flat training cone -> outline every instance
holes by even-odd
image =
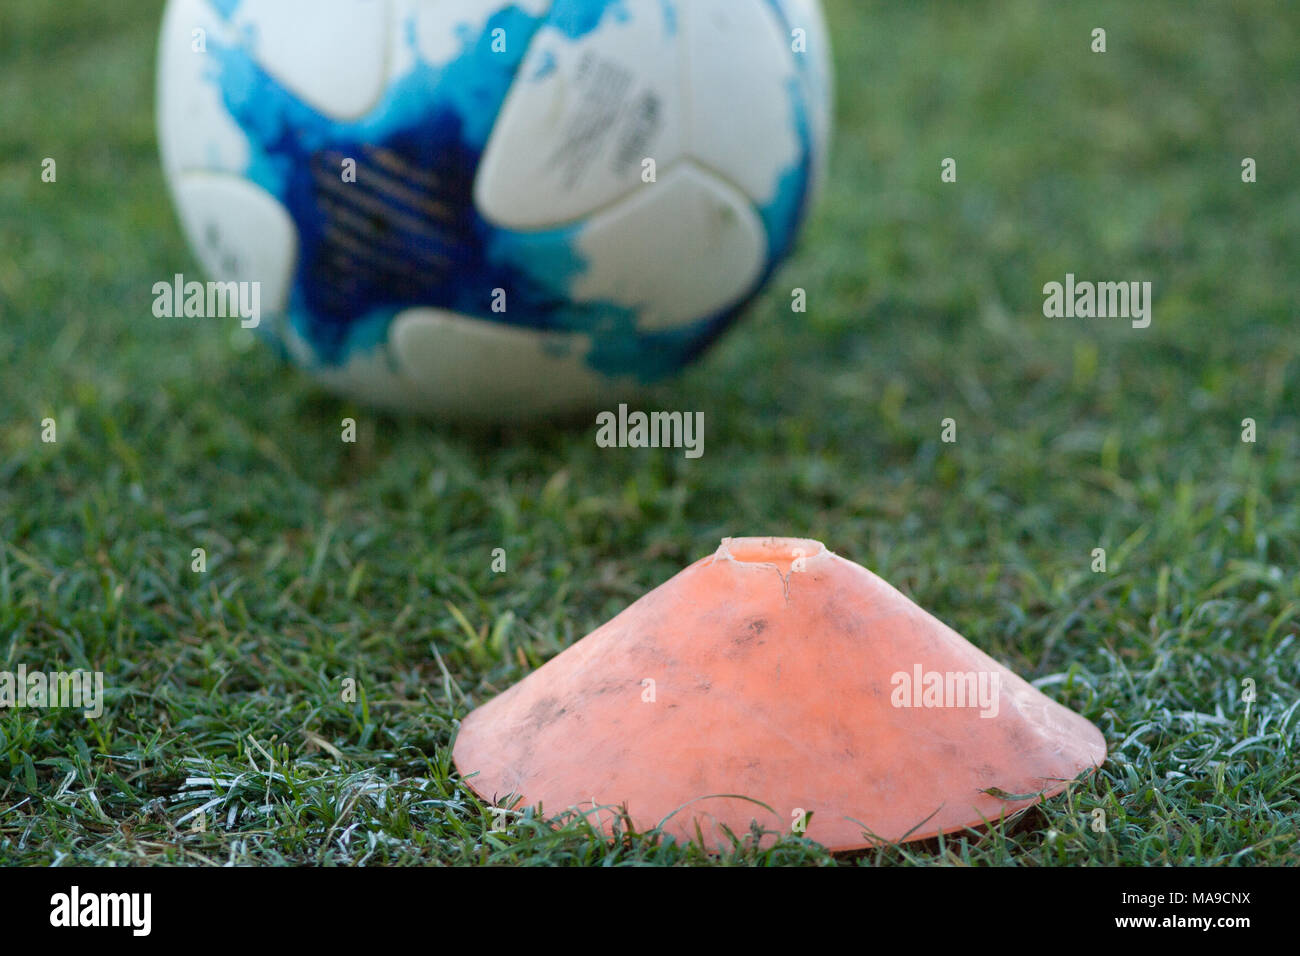
[[[454,762],[477,794],[498,805],[541,805],[548,815],[575,809],[611,833],[615,808],[625,805],[632,824],[689,839],[699,831],[713,848],[730,845],[722,826],[743,838],[754,820],[768,830],[799,832],[835,851],[920,839],[1004,818],[1065,789],[1069,781],[1105,760],[1106,741],[1090,722],[1046,697],[869,571],[826,550],[818,541],[786,538],[725,539],[716,553],[693,564],[465,719],[454,747]]]

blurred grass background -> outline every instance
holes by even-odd
[[[695,370],[646,397],[642,407],[705,411],[705,456],[596,449],[593,426],[476,431],[374,414],[325,395],[223,323],[153,318],[151,285],[179,271],[197,274],[163,191],[153,126],[154,47],[161,3],[0,4],[0,667],[104,669],[110,704],[99,722],[66,712],[0,711],[0,862],[705,862],[700,851],[639,841],[612,849],[579,825],[555,831],[529,819],[493,835],[493,819],[449,770],[454,721],[731,534],[807,534],[881,574],[973,641],[1103,728],[1113,755],[1099,776],[998,833],[865,854],[856,863],[1300,863],[1296,840],[1300,582],[1300,349],[1294,321],[1300,295],[1296,131],[1300,105],[1300,10],[1291,2],[897,3],[828,0],[839,70],[838,130],[830,187],[797,256],[746,320]],[[1082,279],[1152,281],[1154,323],[1044,319],[1041,287],[1072,272]],[[788,837],[773,849],[737,848],[737,861],[831,863],[819,849]],[[339,681],[358,679],[364,700],[341,703]],[[808,314],[789,313],[791,288],[808,289]],[[339,442],[342,417],[359,420],[359,443]],[[40,443],[43,418],[58,420],[58,444]],[[190,573],[192,548],[207,549],[208,573]],[[1090,52],[1092,28],[1107,29],[1108,53]],[[939,182],[944,157],[957,159],[958,183]],[[45,156],[58,159],[58,183],[39,180]],[[489,572],[495,547],[507,549],[508,574]],[[1241,182],[1242,158],[1258,161],[1258,183]],[[957,444],[940,442],[942,419],[957,420]],[[1107,548],[1108,573],[1090,572],[1095,547]],[[1258,443],[1241,442],[1244,418],[1257,421]],[[1094,808],[1107,811],[1107,832],[1088,829]],[[1240,699],[1246,677],[1260,696],[1248,710]]]

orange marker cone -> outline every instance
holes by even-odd
[[[691,839],[698,829],[711,847],[729,846],[724,827],[742,838],[755,820],[766,829],[799,833],[836,851],[921,839],[1005,818],[1065,789],[1070,780],[1104,762],[1107,745],[1096,726],[1042,694],[867,570],[826,550],[818,541],[786,538],[725,539],[716,553],[693,564],[465,719],[454,747],[454,762],[477,794],[499,805],[540,803],[548,814],[575,808],[610,832],[615,808],[625,805],[634,827]]]

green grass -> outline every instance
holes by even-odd
[[[705,411],[706,455],[597,450],[592,425],[479,432],[370,413],[322,394],[219,323],[153,319],[151,284],[178,271],[196,272],[164,196],[153,134],[152,75],[159,4],[67,2],[0,6],[0,667],[104,669],[108,709],[98,722],[68,712],[0,711],[0,863],[705,863],[705,853],[636,836],[612,848],[579,823],[556,830],[530,817],[492,835],[493,817],[452,772],[448,749],[459,718],[731,534],[804,534],[877,571],[974,642],[1101,726],[1112,754],[1097,776],[997,832],[869,853],[849,862],[1055,865],[1299,863],[1300,577],[1299,191],[1295,188],[1300,15],[1291,2],[894,3],[830,0],[840,74],[839,129],[829,190],[798,254],[746,321],[695,370],[650,394],[643,405]],[[1043,318],[1041,287],[1065,275],[1154,282],[1154,325]],[[821,849],[788,837],[769,850],[744,847],[716,862],[831,864]],[[808,315],[789,314],[789,289],[808,289]],[[360,442],[339,442],[342,417],[358,418]],[[342,678],[359,680],[365,700],[341,702]],[[940,161],[957,158],[959,183],[940,184]],[[1089,52],[1092,27],[1108,29],[1108,53]],[[1240,182],[1242,157],[1258,160],[1259,183]],[[43,157],[58,159],[58,183],[39,182]],[[43,418],[58,420],[57,444],[39,441]],[[495,547],[507,549],[509,573],[490,573]],[[189,571],[194,547],[207,549],[207,574]],[[1095,547],[1107,548],[1108,573],[1089,570]],[[958,423],[956,444],[939,441],[943,418]],[[1258,443],[1241,442],[1242,419],[1257,421]],[[1088,828],[1095,808],[1107,812],[1107,832]],[[1259,699],[1241,703],[1247,677]]]

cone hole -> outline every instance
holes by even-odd
[[[824,552],[826,547],[820,542],[812,539],[777,537],[724,539],[717,556],[743,563],[776,565],[783,574],[789,573],[795,560],[812,558]]]

